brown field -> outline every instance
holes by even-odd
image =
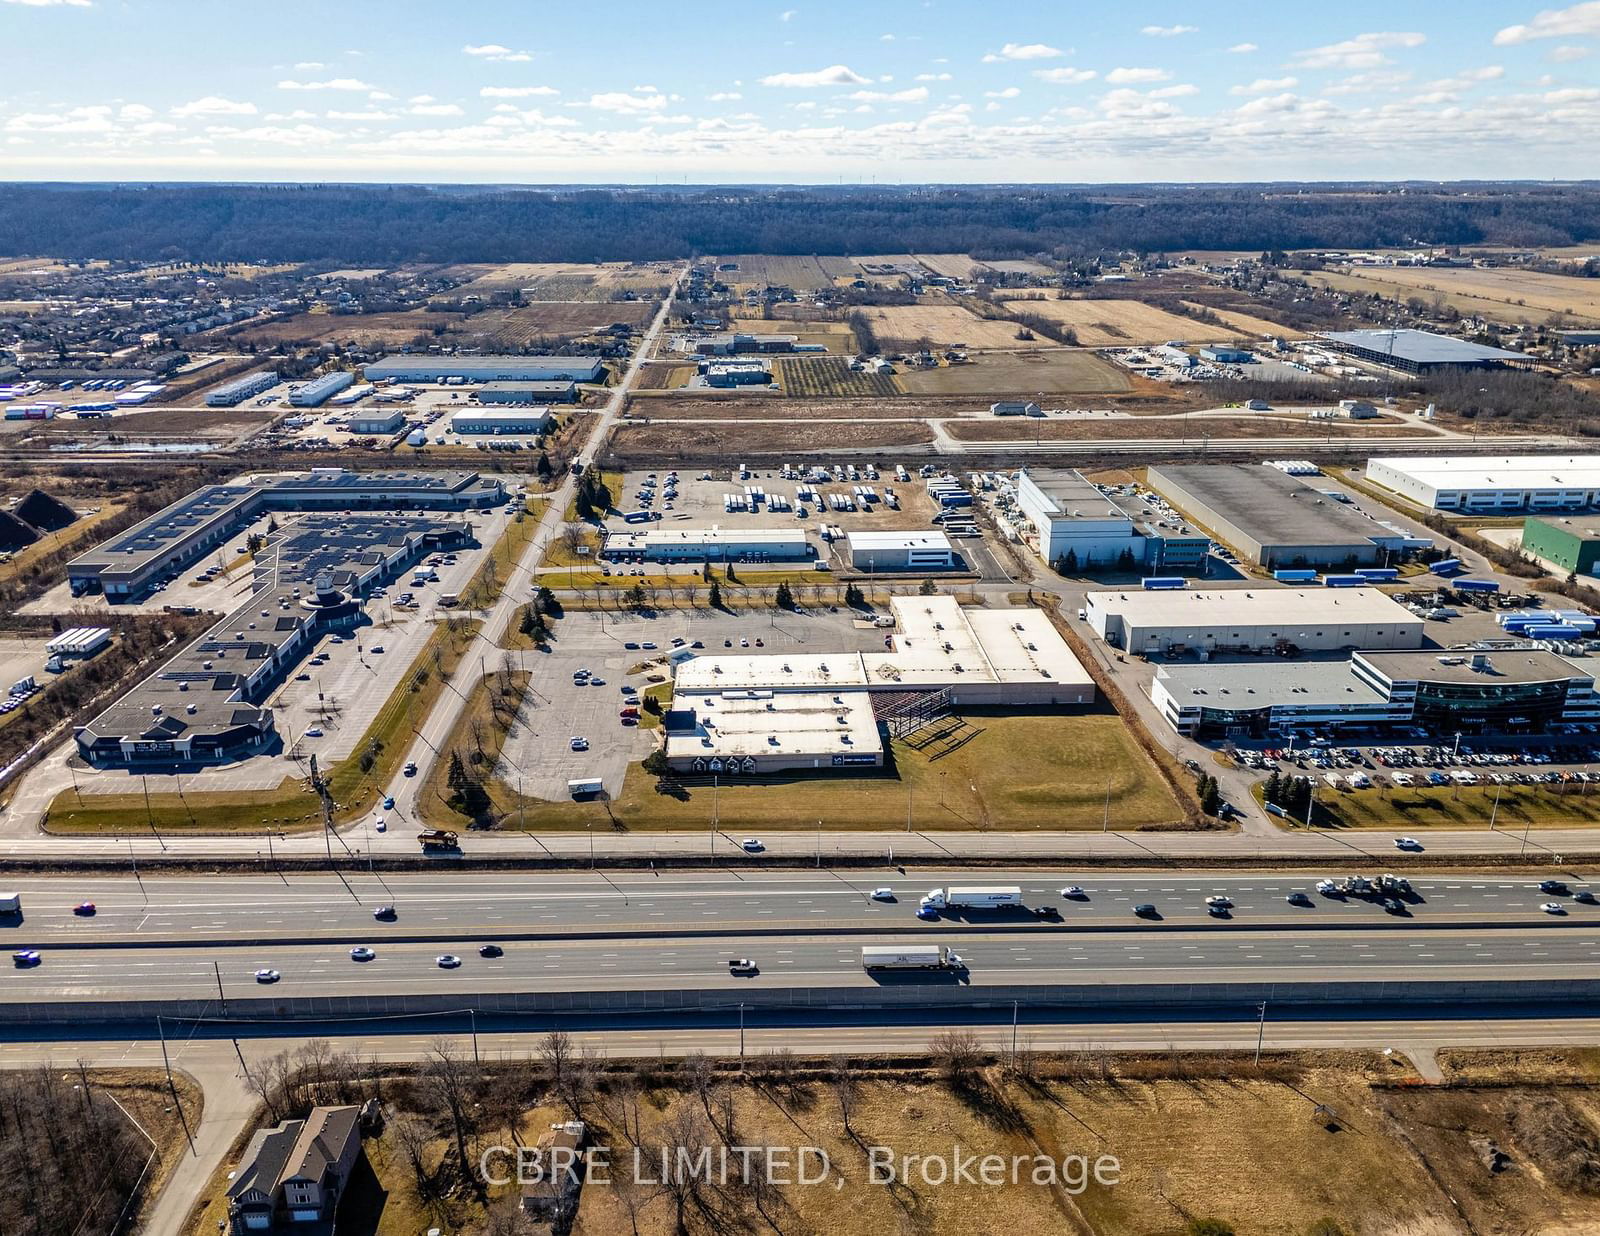
[[[417,311],[356,315],[301,313],[279,321],[246,327],[228,338],[238,344],[251,343],[269,349],[281,343],[316,343],[336,341],[369,348],[390,349],[424,338],[428,343],[482,341],[502,326],[510,310],[491,309],[472,315]]]
[[[462,265],[449,268],[447,273],[470,280],[456,291],[464,295],[500,292],[521,288],[529,299],[608,301],[616,294],[629,290],[641,296],[648,296],[668,287],[677,268],[673,263],[519,263]]]
[[[912,256],[924,266],[935,274],[959,280],[970,280],[974,274],[992,264],[978,261],[965,254],[918,254]]]
[[[1117,347],[1158,343],[1175,339],[1190,341],[1233,337],[1238,333],[1230,329],[1212,327],[1131,299],[1011,300],[1003,304],[1007,311],[1033,313],[1073,328],[1081,345],[1088,347]]]
[[[593,333],[615,323],[626,323],[637,329],[644,327],[656,309],[654,303],[646,301],[618,302],[577,301],[570,302],[543,301],[510,311],[488,338],[497,347],[519,348],[538,338],[556,338],[569,339]]]
[[[1128,372],[1086,351],[1063,349],[1037,349],[1017,352],[987,352],[976,354],[969,363],[943,366],[935,369],[905,369],[899,376],[900,385],[909,393],[923,395],[972,395],[977,396],[1073,394],[1121,394],[1132,389]]]
[[[1276,419],[1269,417],[1211,418],[1199,419],[1150,415],[1133,417],[1066,419],[1010,418],[972,419],[948,422],[945,427],[952,437],[965,441],[1030,440],[1184,439],[1197,444],[1204,438],[1219,439],[1291,437],[1300,438],[1327,432],[1327,425],[1334,425],[1333,437],[1355,434],[1392,435],[1414,432],[1404,424],[1381,425],[1370,422],[1319,422],[1314,425],[1300,419]]]
[[[1184,301],[1191,307],[1212,313],[1237,330],[1248,334],[1265,336],[1300,337],[1305,333],[1240,311],[1192,301]]]
[[[696,398],[687,395],[668,399],[651,399],[644,407],[636,404],[629,410],[635,418],[647,418],[653,423],[707,420],[767,420],[775,423],[799,420],[916,420],[931,415],[937,417],[959,415],[960,407],[937,407],[873,397],[857,398],[844,395],[835,398],[819,397],[776,401],[767,396],[756,395],[745,398]]]
[[[982,319],[957,305],[918,305],[868,308],[864,310],[882,346],[889,350],[913,349],[924,338],[936,347],[963,346],[974,349],[1016,347],[1018,327],[1014,323]]]
[[[894,375],[869,373],[851,370],[847,359],[842,356],[781,357],[776,364],[777,372],[785,394],[797,398],[808,398],[838,396],[866,396],[893,397],[901,392]]]
[[[798,291],[813,291],[833,286],[834,272],[827,265],[836,265],[839,261],[807,256],[729,255],[716,258],[715,263],[737,263],[737,270],[716,272],[716,277],[734,287],[786,286]]]
[[[780,424],[757,422],[743,425],[719,424],[713,434],[696,425],[664,423],[619,425],[608,448],[624,458],[643,458],[657,456],[730,458],[741,453],[792,453],[817,449],[816,425],[803,420],[790,420]],[[932,431],[927,425],[911,422],[894,422],[878,424],[842,424],[828,427],[828,446],[843,450],[922,445],[932,441]]]
[[[1050,268],[1036,261],[1025,259],[1011,259],[1009,260],[989,260],[982,264],[995,270],[1007,273],[1034,274],[1046,274],[1050,272]]]
[[[1337,273],[1308,272],[1307,281],[1345,291],[1380,294],[1404,299],[1414,297],[1429,301],[1439,298],[1460,312],[1481,315],[1501,322],[1538,321],[1562,312],[1584,322],[1600,322],[1600,281],[1513,268],[1473,269],[1414,267],[1376,268],[1342,269]]]
[[[47,422],[8,422],[6,426],[22,426],[32,431],[36,441],[72,440],[88,444],[114,435],[120,438],[162,440],[230,439],[251,430],[264,428],[279,412],[257,408],[247,402],[234,408],[213,409],[200,407],[131,412],[104,419],[89,420],[63,419]]]
[[[640,366],[633,389],[637,391],[664,391],[682,387],[695,373],[695,366],[691,364],[677,364],[666,362],[648,362]]]

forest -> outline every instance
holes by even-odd
[[[930,186],[890,188],[708,188],[697,190],[435,188],[414,186],[0,185],[0,255],[151,260],[377,263],[647,260],[733,253],[785,255],[959,252],[990,258],[1044,255],[1061,258],[1113,251],[1240,250],[1494,244],[1530,247],[1579,244],[1600,238],[1600,185],[1361,186]]]

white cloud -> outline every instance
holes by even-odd
[[[1412,80],[1409,72],[1388,70],[1354,74],[1340,79],[1324,87],[1320,93],[1330,96],[1385,93],[1392,93]]]
[[[1241,42],[1230,47],[1226,50],[1230,54],[1247,54],[1255,52],[1259,50],[1259,45],[1249,42]]]
[[[427,104],[435,101],[435,96],[425,93],[412,96],[406,101],[411,104]]]
[[[945,72],[939,73],[925,73],[917,74],[914,80],[922,82],[940,82],[952,80],[952,74]]]
[[[1426,42],[1426,35],[1414,32],[1374,32],[1361,34],[1351,39],[1299,52],[1290,62],[1292,67],[1307,69],[1335,69],[1356,70],[1373,68],[1393,62],[1384,52],[1388,50],[1419,47]]]
[[[787,88],[805,88],[842,85],[869,85],[869,79],[856,73],[845,65],[836,64],[819,70],[808,72],[786,72],[769,75],[760,79],[764,86]]]
[[[255,115],[257,111],[256,104],[245,101],[234,101],[216,96],[208,96],[173,107],[170,115],[182,119],[198,116]]]
[[[120,120],[133,122],[151,120],[155,114],[153,109],[143,104],[129,103],[122,106],[117,114]]]
[[[373,90],[368,93],[368,101],[373,102],[385,102],[394,100],[395,96],[389,92],[378,90]]]
[[[1056,84],[1080,84],[1095,79],[1098,75],[1096,71],[1067,67],[1059,67],[1034,71],[1033,76],[1041,80]]]
[[[1128,85],[1154,83],[1170,80],[1171,76],[1170,71],[1158,68],[1138,67],[1118,67],[1107,73],[1105,80],[1112,85]]]
[[[1198,32],[1198,27],[1180,24],[1171,26],[1149,25],[1143,26],[1140,32],[1144,36],[1166,38],[1175,37]]]
[[[778,20],[783,23],[789,23],[797,14],[797,10],[790,9],[782,11],[779,15]]]
[[[1021,61],[1056,58],[1065,54],[1062,50],[1046,44],[1038,43],[1023,44],[1005,43],[998,53],[988,53],[983,58],[984,62]]]
[[[860,102],[924,102],[930,97],[927,87],[915,87],[895,92],[882,92],[867,90],[856,91],[844,97]]]
[[[28,7],[91,7],[91,0],[2,0],[6,3],[16,4]]]
[[[531,60],[532,56],[526,52],[491,43],[482,45],[467,45],[462,48],[463,53],[470,56],[494,62],[526,62]]]
[[[645,114],[660,111],[666,107],[668,99],[662,94],[641,95],[622,92],[605,92],[591,95],[586,105],[597,110],[619,114]]]
[[[302,71],[315,71],[324,69],[328,67],[324,62],[312,61],[304,61],[300,62],[296,62],[293,67],[297,70]]]
[[[111,132],[116,128],[111,119],[111,108],[102,105],[73,108],[61,113],[23,113],[8,119],[5,124],[6,131],[11,133],[35,131],[69,134],[95,134]]]
[[[1018,87],[1013,86],[997,91],[988,91],[984,93],[984,98],[995,99],[1009,99],[1018,97],[1021,93]]]
[[[1155,99],[1162,99],[1193,96],[1199,92],[1199,88],[1193,84],[1181,83],[1159,88],[1148,92],[1148,97]]]
[[[885,42],[892,42],[896,40],[896,36],[892,33],[886,33],[880,36],[880,41]]]
[[[1600,89],[1590,88],[1571,88],[1547,92],[1541,97],[1544,102],[1550,104],[1565,104],[1577,102],[1591,102],[1600,99]]]
[[[390,113],[375,109],[355,111],[330,110],[326,114],[326,118],[331,120],[361,122],[384,121],[396,118]]]
[[[296,91],[371,91],[376,88],[358,79],[352,78],[337,78],[324,81],[303,82],[295,80],[284,80],[277,83],[278,89]]]
[[[1235,95],[1257,95],[1280,92],[1298,86],[1298,79],[1292,76],[1279,78],[1260,78],[1248,84],[1234,85],[1228,93]]]
[[[1571,63],[1584,59],[1590,55],[1592,49],[1575,45],[1562,45],[1551,50],[1547,55],[1547,59],[1555,63]]]
[[[720,91],[707,96],[709,101],[716,102],[737,101],[742,99],[742,94],[737,91]]]
[[[419,116],[452,117],[458,117],[465,114],[462,108],[456,104],[428,102],[429,103],[415,103],[408,110],[410,115]]]
[[[518,98],[555,96],[560,93],[557,89],[547,86],[522,86],[516,87],[487,86],[480,88],[479,95],[485,98]]]
[[[1533,40],[1546,38],[1600,35],[1600,0],[1589,0],[1567,8],[1540,11],[1529,23],[1509,26],[1502,29],[1494,36],[1493,43],[1498,46],[1522,44]]]

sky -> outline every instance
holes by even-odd
[[[1384,179],[1553,179],[1600,177],[1600,0],[1547,9],[1521,0],[1374,0],[1088,4],[1078,0],[701,0],[700,4],[523,0],[0,0],[0,179],[599,183],[1141,182]]]

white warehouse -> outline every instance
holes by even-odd
[[[854,569],[870,572],[904,570],[951,570],[955,564],[955,553],[945,533],[936,530],[908,532],[854,530],[846,534],[851,564]]]
[[[714,526],[709,528],[658,529],[638,532],[615,532],[608,536],[601,551],[601,558],[623,561],[757,561],[806,560],[814,557],[814,549],[802,530],[774,529],[726,529]]]
[[[439,382],[453,379],[462,382],[499,382],[519,380],[593,382],[602,376],[605,367],[599,359],[591,357],[495,355],[461,356],[391,355],[365,366],[365,375],[368,381],[387,379],[403,382]]]
[[[1368,480],[1429,509],[1470,512],[1570,510],[1600,506],[1600,456],[1475,456],[1370,458],[1365,473]]]
[[[1088,593],[1085,617],[1106,643],[1140,655],[1164,654],[1174,650],[1231,651],[1269,651],[1286,646],[1309,652],[1351,649],[1417,649],[1422,646],[1423,621],[1377,588],[1305,589],[1256,587],[1217,591],[1161,590]]]

